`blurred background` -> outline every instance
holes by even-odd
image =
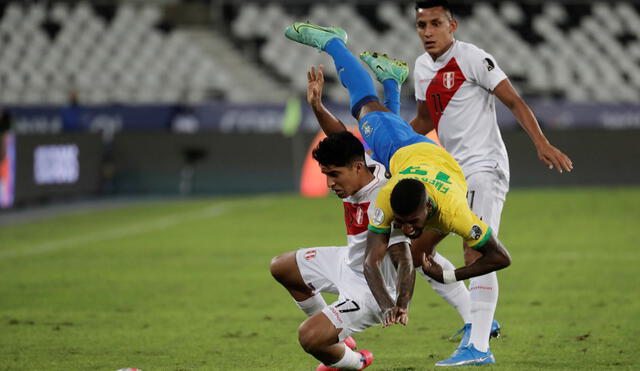
[[[3,210],[53,202],[117,196],[246,194],[272,192],[298,192],[306,182],[316,182],[322,191],[325,187],[322,177],[303,177],[310,147],[319,129],[305,99],[306,71],[312,65],[327,65],[325,95],[328,105],[346,124],[356,124],[349,114],[346,90],[337,82],[331,61],[326,55],[284,39],[283,29],[293,21],[308,20],[318,24],[342,26],[348,32],[351,51],[375,50],[408,61],[412,70],[415,58],[424,52],[414,29],[414,1],[311,1],[307,0],[255,1],[194,0],[46,1],[0,1],[0,130],[2,138],[0,173],[0,204]],[[452,7],[460,25],[456,38],[476,44],[492,54],[533,109],[550,141],[572,157],[576,168],[571,175],[556,175],[538,162],[533,146],[507,109],[499,104],[498,119],[510,155],[512,187],[600,186],[639,185],[640,133],[640,1],[547,1],[521,0],[517,1],[456,1]],[[411,77],[403,89],[402,116],[409,121],[416,115]]]

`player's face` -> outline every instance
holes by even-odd
[[[399,215],[394,213],[394,218],[393,222],[395,228],[400,228],[404,235],[412,239],[418,238],[423,232],[428,214],[429,214],[429,210],[427,205],[424,202],[416,211],[410,214],[406,215]]]
[[[364,163],[356,162],[346,166],[335,166],[331,165],[327,166],[321,166],[322,173],[326,175],[327,186],[340,198],[345,198],[350,196],[357,192],[360,188],[360,180],[359,175]]]
[[[426,52],[431,55],[434,60],[447,51],[453,42],[453,35],[457,27],[457,21],[451,18],[449,13],[441,7],[432,7],[434,8],[418,9],[416,12],[416,29]]]

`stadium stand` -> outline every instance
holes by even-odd
[[[415,34],[413,2],[297,2],[223,2],[221,21],[208,27],[174,27],[166,21],[167,5],[180,2],[171,0],[155,0],[110,4],[85,2],[10,2],[0,6],[0,104],[64,104],[73,90],[84,104],[123,103],[197,103],[212,99],[224,99],[231,102],[282,101],[292,94],[303,94],[306,87],[306,71],[311,64],[332,64],[326,55],[301,50],[286,40],[279,31],[295,20],[308,20],[321,24],[341,25],[348,30],[352,51],[376,50],[413,63],[422,48]],[[636,102],[640,100],[640,20],[638,5],[624,1],[601,2],[543,2],[503,1],[466,3],[456,14],[460,21],[457,37],[476,44],[493,54],[521,92],[528,96],[551,97],[577,102]],[[332,74],[328,74],[327,94],[336,102],[347,98]],[[412,89],[404,89],[405,98],[411,97]]]

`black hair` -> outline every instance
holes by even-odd
[[[391,206],[394,213],[401,216],[405,216],[414,212],[426,201],[427,193],[423,183],[415,179],[409,179],[401,179],[394,187],[391,193],[390,200]]]
[[[330,134],[327,138],[323,139],[312,152],[313,158],[322,166],[333,166],[342,167],[357,161],[365,161],[364,152],[364,147],[358,138],[348,131]]]
[[[453,12],[450,5],[448,0],[429,0],[425,1],[416,1],[415,6],[415,10],[417,11],[420,9],[425,9],[437,7],[442,7],[445,11],[449,13],[450,18],[453,18]]]

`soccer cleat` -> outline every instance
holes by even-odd
[[[323,51],[327,42],[332,39],[338,38],[346,44],[347,42],[347,34],[342,28],[336,27],[324,27],[312,24],[308,22],[297,22],[286,28],[285,33],[286,37],[292,40],[318,49]]]
[[[361,361],[363,365],[359,370],[363,370],[369,366],[373,362],[374,356],[373,358],[373,353],[368,350],[362,350],[357,352],[360,353],[361,357]]]
[[[457,349],[453,354],[459,350],[467,346],[469,341],[471,329],[471,324],[467,323],[456,333],[449,339],[453,339],[462,333],[462,338]],[[497,320],[493,320],[490,332],[490,338],[496,338],[500,337],[501,328]]]
[[[490,338],[499,338],[501,333],[501,329],[500,325],[497,320],[493,320],[490,332]]]
[[[456,351],[450,358],[436,363],[435,366],[445,367],[466,366],[480,365],[495,364],[495,358],[489,348],[486,352],[481,352],[475,348],[474,344],[470,344],[465,347]]]
[[[362,367],[358,370],[363,370],[369,366],[373,361],[373,353],[367,350],[361,350],[357,352],[361,355],[361,359]],[[316,369],[316,371],[340,371],[340,369],[327,366],[321,363]]]
[[[402,61],[390,58],[385,54],[379,54],[375,52],[364,52],[360,54],[360,59],[366,63],[374,73],[380,83],[388,79],[393,79],[397,82],[399,86],[405,82],[409,73],[408,63]]]
[[[355,340],[355,339],[350,336],[348,336],[343,341],[346,346],[352,350],[354,350],[357,348],[357,344]]]

